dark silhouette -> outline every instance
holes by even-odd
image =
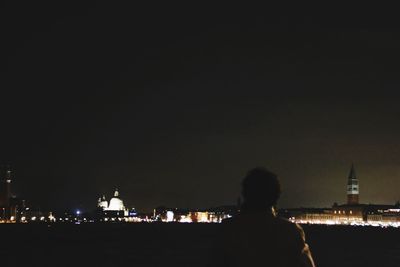
[[[286,266],[295,267],[300,266],[315,267],[309,247],[305,242],[305,236],[304,232],[300,226],[283,219],[276,217],[274,208],[280,195],[280,185],[276,175],[268,170],[261,168],[257,168],[249,171],[242,183],[242,194],[244,201],[239,214],[232,218],[223,221],[221,234],[219,242],[220,246],[218,251],[219,259],[216,263],[220,266]]]

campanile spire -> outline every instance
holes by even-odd
[[[355,164],[352,164],[348,178],[347,189],[347,204],[350,205],[355,205],[359,204],[359,182],[356,176],[354,165]]]

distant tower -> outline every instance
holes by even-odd
[[[10,206],[11,190],[11,171],[10,166],[7,166],[5,169],[4,174],[3,171],[0,175],[3,177],[0,177],[0,207],[7,208]]]
[[[359,183],[355,173],[354,164],[352,164],[350,172],[348,177],[347,190],[347,204],[350,205],[354,205],[359,204]]]

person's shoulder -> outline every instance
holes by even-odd
[[[285,218],[279,217],[275,217],[276,222],[280,224],[284,225],[288,227],[301,227],[298,224],[291,221]]]
[[[276,219],[277,224],[281,225],[280,226],[288,231],[288,233],[296,234],[300,234],[302,237],[304,234],[304,232],[302,228],[299,224],[292,222],[284,218],[278,217]]]

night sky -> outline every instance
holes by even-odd
[[[2,42],[0,113],[0,163],[11,163],[14,173],[14,192],[32,204],[48,209],[84,208],[88,210],[94,208],[100,194],[110,198],[116,186],[127,206],[147,211],[161,204],[173,207],[208,207],[235,203],[240,192],[240,182],[247,170],[256,166],[264,166],[279,174],[284,192],[279,207],[330,206],[334,202],[344,203],[346,198],[346,181],[350,166],[354,162],[360,183],[360,201],[366,203],[393,203],[400,199],[400,108],[398,94],[400,86],[400,24],[388,13],[373,13],[347,9],[339,13],[329,8],[307,13],[295,8],[291,11],[274,7],[210,6],[134,5],[128,6],[103,4],[74,6],[36,4],[1,7]]]

